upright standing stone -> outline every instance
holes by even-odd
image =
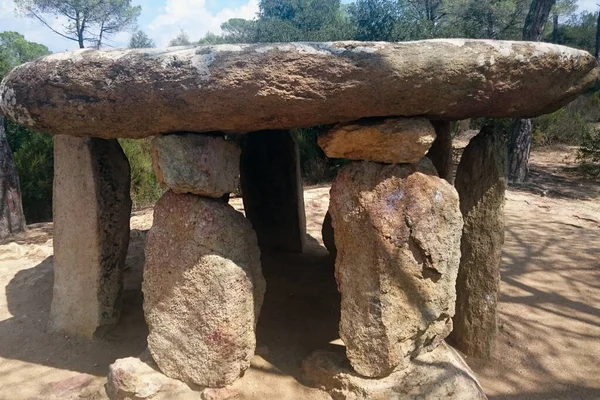
[[[298,145],[291,132],[283,131],[262,131],[248,134],[243,147],[241,163],[241,185],[245,212],[256,233],[261,250],[270,251],[302,252],[306,238],[306,224]]]
[[[452,183],[453,166],[452,157],[452,123],[448,121],[432,120],[431,123],[435,130],[436,138],[428,152],[427,156],[436,168],[440,177]]]
[[[187,194],[177,194],[168,191],[155,206],[153,226],[149,232],[146,247],[146,262],[142,289],[144,294],[144,314],[149,327],[148,346],[153,358],[160,369],[167,376],[203,386],[220,387],[234,382],[249,366],[255,350],[255,329],[265,290],[265,283],[261,272],[260,255],[256,238],[249,221],[229,205],[217,199],[209,199]]]
[[[506,171],[507,151],[505,141],[490,128],[484,127],[480,133],[472,139],[464,151],[457,170],[455,185],[460,197],[460,208],[463,215],[464,223],[461,245],[461,258],[457,282],[457,301],[452,338],[458,348],[469,356],[489,358],[497,331],[497,319],[496,310],[500,276],[499,271],[502,247],[504,240],[504,214],[505,192],[507,184]]]
[[[54,285],[50,319],[50,329],[80,336],[91,337],[99,327],[115,323],[119,317],[124,265],[129,241],[129,223],[131,210],[130,187],[130,169],[128,161],[117,140],[54,136],[54,187],[53,202],[54,232]]]
[[[336,266],[336,278],[342,301],[340,331],[351,365],[359,374],[369,377],[383,377],[398,367],[406,366],[410,357],[415,355],[423,348],[432,349],[451,332],[455,303],[455,287],[460,255],[460,239],[462,223],[456,191],[450,184],[438,177],[430,161],[425,158],[418,164],[389,165],[367,162],[353,163],[341,169],[332,185],[330,207],[337,251]]]

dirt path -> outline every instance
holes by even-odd
[[[507,217],[506,243],[503,260],[498,342],[492,362],[466,359],[477,373],[490,399],[600,399],[600,184],[576,179],[569,173],[569,150],[534,153],[532,183],[508,190],[506,211]],[[141,210],[132,217],[132,239],[127,264],[122,322],[100,340],[88,342],[45,332],[52,293],[52,224],[36,224],[28,232],[0,245],[0,400],[105,398],[103,387],[108,366],[115,358],[138,355],[145,347],[146,328],[141,311],[140,281],[143,262],[144,231],[152,225],[151,210]],[[305,199],[309,234],[314,238],[309,253],[298,256],[272,256],[263,260],[268,289],[258,328],[258,353],[249,372],[236,385],[246,399],[323,399],[327,397],[298,383],[300,361],[314,349],[327,346],[337,338],[338,298],[332,272],[333,262],[320,245],[320,227],[328,202],[328,187],[308,188]],[[234,199],[231,203],[241,210],[241,200]]]
[[[490,399],[498,400],[575,399],[600,399],[600,184],[575,178],[564,167],[572,166],[573,155],[567,150],[535,153],[532,160],[531,183],[511,190],[507,193],[505,243],[501,273],[502,280],[499,313],[499,332],[493,361],[486,363],[475,360],[468,360],[480,379]]]

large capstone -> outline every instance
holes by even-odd
[[[124,137],[137,138],[178,131],[205,132],[217,131],[246,132],[270,129],[288,129],[357,120],[364,117],[419,116],[449,120],[483,117],[531,117],[555,111],[568,103],[594,84],[599,75],[596,59],[587,52],[553,44],[543,43],[461,39],[436,39],[401,43],[358,42],[245,44],[154,49],[104,50],[85,49],[47,56],[18,67],[6,76],[0,87],[0,108],[7,117],[37,131],[78,136]]]
[[[301,175],[299,148],[296,138],[291,132],[269,131],[249,133],[244,139],[241,163],[241,186],[245,213],[256,232],[261,251],[302,252],[306,241],[306,223],[303,187]]]
[[[451,332],[455,303],[455,286],[460,256],[460,240],[462,225],[457,193],[451,185],[438,177],[432,163],[426,157],[418,164],[388,165],[366,162],[353,163],[340,170],[331,188],[330,212],[332,217],[337,254],[336,261],[336,278],[341,296],[341,312],[340,335],[347,348],[347,355],[353,367],[359,374],[369,377],[380,377],[388,374],[393,370],[407,365],[409,358],[424,348],[433,348]]]
[[[79,138],[57,135],[54,139],[54,181],[53,204],[54,234],[54,286],[50,317],[50,329],[79,336],[91,338],[98,328],[116,323],[119,318],[124,266],[129,242],[129,224],[132,203],[130,197],[130,169],[128,161],[117,141],[94,138]]]
[[[169,377],[208,387],[221,387],[233,382],[248,368],[255,349],[255,328],[265,290],[265,283],[261,272],[260,257],[257,240],[250,223],[243,215],[224,202],[186,194],[177,194],[168,191],[155,206],[153,226],[148,234],[143,286],[145,317],[149,328],[148,345],[153,358],[162,372]]]
[[[443,343],[429,353],[421,354],[409,363],[406,368],[379,379],[369,379],[359,376],[352,369],[342,351],[317,351],[307,358],[302,365],[303,377],[308,383],[329,393],[334,400],[421,400],[425,399],[454,400],[486,400],[487,398],[474,374],[458,353]]]
[[[239,164],[241,151],[236,141],[232,140],[227,140],[222,136],[213,136],[191,133],[180,133],[182,134],[163,135],[155,137],[152,142],[153,154],[153,167],[158,180],[176,193],[191,193],[207,197],[220,198],[224,195],[237,191],[239,187]]]
[[[472,139],[464,151],[457,170],[455,185],[460,197],[460,207],[464,221],[464,225],[461,243],[461,258],[457,282],[457,300],[452,339],[457,348],[471,357],[490,358],[497,330],[497,306],[500,277],[499,271],[504,240],[504,207],[507,182],[506,174],[507,152],[505,143],[500,135],[495,135],[491,127],[484,127],[480,133]]]
[[[386,163],[414,163],[419,161],[427,152],[436,138],[434,128],[426,118],[371,118],[349,123],[343,123],[318,136],[318,143],[328,157],[370,161]]]

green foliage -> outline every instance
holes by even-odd
[[[133,139],[118,139],[129,161],[131,172],[131,196],[134,208],[140,208],[152,204],[159,199],[164,192],[166,190],[160,186],[153,171],[152,162],[152,153],[150,139],[143,139],[139,140]]]
[[[141,12],[141,6],[131,6],[131,0],[14,0],[18,10],[27,16],[36,19],[41,22],[53,32],[64,38],[77,42],[80,48],[84,48],[86,43],[91,43],[95,48],[100,48],[104,39],[114,34],[134,26]],[[67,23],[63,25],[61,31],[54,28],[51,22],[52,16],[59,17],[66,19]]]
[[[360,40],[391,41],[395,40],[397,35],[400,18],[400,12],[399,3],[394,0],[358,0],[348,6],[348,13],[351,21],[356,28],[356,32],[355,39]]]
[[[23,127],[15,122],[7,121],[6,128],[7,140],[12,151],[20,181],[24,213],[27,222],[31,223],[50,220],[52,216],[53,150],[52,138],[48,135],[37,133]],[[27,41],[24,36],[16,32],[0,32],[0,81],[13,67],[51,53],[47,47],[40,44]]]
[[[522,29],[529,4],[529,1],[523,0],[499,1],[456,0],[444,3],[442,8],[445,14],[443,24],[443,36],[454,37],[504,39],[520,40],[522,35]]]
[[[587,123],[578,112],[568,108],[563,108],[553,113],[536,118],[533,136],[533,146],[546,146],[556,144],[577,144],[580,138],[586,134],[589,129]]]
[[[580,140],[580,149],[578,153],[578,159],[583,170],[588,173],[596,177],[600,177],[600,130],[596,129],[588,129],[582,136]]]
[[[334,178],[338,168],[346,163],[346,160],[336,159],[331,159],[327,158],[322,149],[318,146],[317,141],[318,135],[333,127],[330,125],[325,125],[293,130],[297,138],[299,149],[302,175],[306,183],[311,184],[316,184],[330,181]]]
[[[140,30],[136,30],[132,35],[130,39],[128,47],[131,48],[152,48],[157,47],[155,43],[144,31]]]
[[[583,138],[589,136],[590,128],[590,123],[594,123],[600,120],[600,93],[596,92],[592,92],[581,96],[565,107],[551,114],[544,115],[536,119],[533,137],[533,146],[544,146],[558,144],[579,145]]]
[[[183,30],[181,30],[179,34],[174,38],[170,40],[168,45],[171,46],[185,46],[193,44],[190,40],[189,35]]]
[[[40,44],[26,41],[22,34],[10,31],[6,31],[4,32],[0,32],[0,80],[14,67],[20,64],[51,53],[47,47]]]
[[[27,130],[28,134],[24,136],[20,147],[13,152],[14,157],[20,180],[21,185],[23,209],[27,223],[32,223],[46,221],[50,221],[52,217],[52,202],[54,166],[53,161],[53,141],[51,135],[32,132]]]
[[[27,223],[32,223],[51,220],[52,212],[53,154],[53,141],[50,135],[33,132],[12,121],[7,121],[6,129],[9,145],[12,151],[20,181],[24,213]]]
[[[593,54],[595,49],[595,44],[596,26],[598,14],[585,11],[579,14],[575,14],[570,16],[563,25],[558,28],[557,37],[557,43],[562,44],[581,49],[586,50]]]
[[[259,16],[261,20],[265,20],[274,19],[283,21],[287,21],[300,31],[305,32],[312,32],[317,31],[327,25],[330,25],[338,16],[340,9],[340,0],[263,0],[260,4],[260,9]]]

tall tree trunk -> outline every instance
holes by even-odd
[[[558,41],[558,18],[559,18],[558,14],[554,14],[553,16],[553,20],[552,39],[552,43],[557,43]]]
[[[528,163],[531,147],[533,124],[533,119],[516,119],[511,126],[509,134],[508,163],[509,175],[508,177],[510,182],[521,182],[525,181],[529,171]]]
[[[597,23],[596,36],[595,51],[595,55],[596,59],[598,59],[600,55],[600,12],[599,10],[598,15]]]
[[[557,0],[533,0],[526,18],[523,30],[523,40],[530,41],[539,41],[542,39],[544,28],[549,16],[550,12],[556,1]]]
[[[510,182],[522,182],[526,180],[529,168],[528,167],[533,127],[533,119],[516,120],[513,124],[510,134],[508,149],[509,166],[508,177]],[[523,30],[523,40],[530,41],[540,41],[542,37],[545,25],[548,19],[550,12],[556,1],[557,0],[533,0],[526,18]]]
[[[12,154],[8,142],[6,134],[6,123],[4,117],[0,114],[0,237],[3,238],[11,234],[24,231],[26,227],[21,200],[21,194],[18,176]]]

